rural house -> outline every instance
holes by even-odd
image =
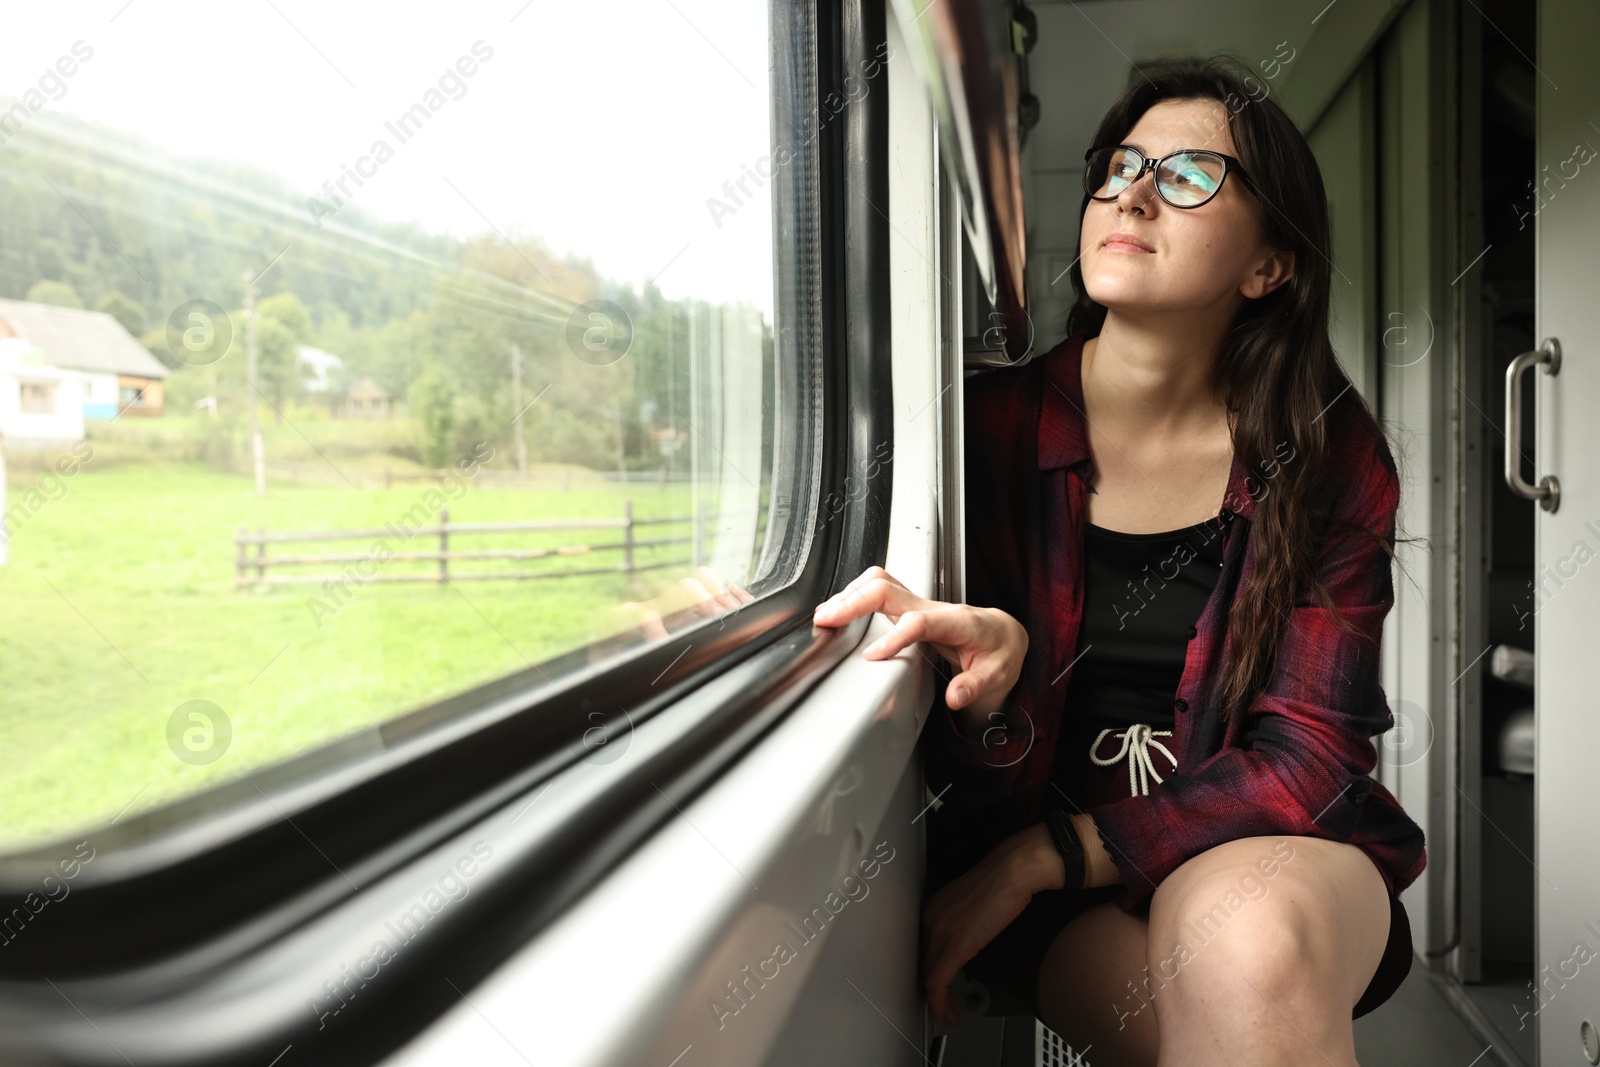
[[[82,419],[111,419],[122,413],[139,416],[158,416],[163,411],[163,382],[171,373],[110,314],[0,298],[0,341],[11,342],[0,365],[0,433],[25,439],[39,436],[29,430],[48,431],[47,439],[82,437]],[[24,415],[31,417],[14,432],[3,420]]]
[[[51,448],[83,438],[84,426],[83,406],[79,399],[88,391],[88,378],[81,373],[52,365],[40,348],[24,338],[0,336],[0,437],[11,448]]]
[[[396,412],[396,406],[390,395],[370,377],[363,377],[352,385],[345,397],[345,415],[355,418],[382,419],[389,417]]]

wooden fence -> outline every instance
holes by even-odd
[[[523,580],[634,572],[671,566],[696,565],[706,558],[707,503],[703,499],[695,516],[634,518],[632,499],[624,499],[621,518],[450,523],[448,509],[440,509],[437,523],[413,528],[396,524],[379,528],[270,533],[263,527],[252,533],[242,523],[236,534],[236,587],[323,583],[342,579],[360,582],[432,582],[490,580]],[[621,540],[530,548],[460,549],[452,544],[463,536],[575,529],[620,529]],[[498,560],[521,561],[612,552],[621,552],[620,565],[543,571],[461,571],[458,565],[469,561]],[[315,542],[389,540],[398,538],[407,546],[380,556],[377,552],[268,555],[268,546]],[[637,563],[636,550],[691,543],[691,555]],[[638,529],[693,521],[692,533],[641,539]],[[334,574],[268,574],[275,568],[349,564]],[[437,562],[437,568],[424,573],[385,574],[383,569],[396,562]],[[419,541],[436,544],[437,548],[412,547]]]
[[[695,476],[689,471],[669,472],[665,469],[617,471],[595,470],[580,470],[575,479],[572,467],[559,470],[521,473],[515,470],[481,467],[469,478],[474,486],[560,488],[568,493],[575,487],[586,489],[619,484],[654,486],[663,489],[667,486],[692,482]],[[434,482],[463,472],[447,469],[420,469],[398,470],[386,467],[382,471],[383,488],[391,488],[398,483],[423,481]]]

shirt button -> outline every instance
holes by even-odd
[[[1187,701],[1183,698],[1177,698],[1175,702],[1175,707],[1177,711],[1181,713],[1187,711],[1189,706]]]
[[[1197,637],[1197,628],[1194,626],[1190,626],[1187,631],[1187,636],[1189,639],[1193,639]]]

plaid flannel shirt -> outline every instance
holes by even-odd
[[[1221,513],[1224,566],[1190,643],[1175,700],[1174,749],[1179,765],[1153,793],[1088,808],[1121,876],[1120,906],[1131,910],[1184,861],[1223,842],[1250,836],[1305,835],[1353,843],[1371,855],[1393,895],[1417,879],[1426,863],[1423,831],[1370,774],[1377,764],[1373,739],[1394,725],[1379,679],[1381,625],[1394,600],[1391,562],[1379,546],[1352,536],[1326,538],[1319,555],[1320,577],[1360,638],[1340,629],[1312,593],[1302,592],[1285,621],[1272,678],[1246,709],[1223,722],[1211,700],[1229,651],[1228,608],[1253,573],[1255,558],[1249,533],[1254,504],[1272,490],[1277,461],[1294,462],[1288,448],[1258,471],[1247,469],[1236,455]],[[936,699],[922,741],[931,792],[956,808],[994,807],[988,825],[995,842],[1042,818],[1066,692],[1078,647],[1083,598],[1083,545],[1092,472],[1080,378],[1082,337],[1073,336],[1040,359],[970,377],[965,384],[965,458],[967,603],[1003,609],[1026,627],[1030,640],[1021,679],[991,723],[969,734],[943,699],[950,669],[941,659]],[[1351,402],[1328,409],[1326,481],[1334,514],[1393,541],[1400,482],[1391,453],[1378,428]]]

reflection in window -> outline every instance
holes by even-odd
[[[788,471],[810,435],[808,358],[773,319],[791,265],[774,266],[772,190],[749,186],[730,213],[722,190],[770,153],[767,19],[759,5],[686,1],[643,9],[608,36],[604,61],[569,44],[593,33],[584,10],[512,5],[493,21],[429,4],[396,5],[382,35],[341,5],[297,8],[293,28],[270,6],[133,5],[95,37],[74,12],[30,11],[7,29],[25,44],[0,92],[23,102],[0,174],[0,333],[50,384],[21,383],[14,409],[34,418],[23,435],[4,426],[6,562],[0,568],[0,678],[6,769],[0,776],[0,849],[120,817],[533,665],[581,663],[585,648],[620,650],[653,636],[643,624],[695,599],[688,577],[760,594],[793,580],[810,523]],[[57,67],[58,55],[73,57],[61,90],[33,109],[26,72]],[[798,150],[785,182],[811,173]]]

